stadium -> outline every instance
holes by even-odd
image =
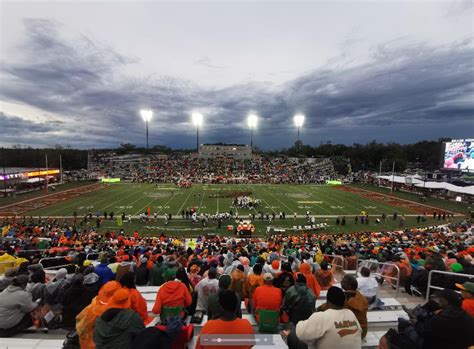
[[[472,39],[472,4],[429,3],[429,13],[412,3],[398,9],[387,3],[228,3],[71,3],[5,4],[5,52],[0,69],[0,291],[0,348],[94,349],[264,349],[271,346],[281,349],[465,349],[474,347],[474,170],[472,82],[474,78]],[[363,12],[386,23],[368,22]]]

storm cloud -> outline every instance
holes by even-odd
[[[142,108],[152,108],[155,114],[150,126],[150,143],[179,147],[193,147],[195,131],[190,122],[190,111],[200,110],[206,119],[201,138],[203,142],[249,142],[245,119],[248,113],[253,110],[261,117],[255,143],[266,150],[290,146],[296,138],[291,116],[300,111],[307,116],[301,138],[305,143],[314,144],[329,140],[342,143],[367,142],[371,140],[407,142],[442,137],[474,137],[474,47],[472,38],[434,46],[428,43],[401,38],[372,48],[369,61],[359,64],[327,64],[281,83],[254,81],[218,87],[203,86],[193,81],[157,74],[134,75],[127,72],[128,67],[142,64],[140,59],[118,50],[83,33],[64,35],[63,30],[67,25],[52,19],[28,18],[23,20],[25,37],[17,47],[22,58],[2,60],[0,95],[1,101],[14,105],[23,105],[42,113],[39,118],[4,111],[0,114],[1,144],[51,145],[60,144],[83,148],[116,146],[124,142],[142,145],[144,141],[144,125],[137,112]],[[215,70],[223,68],[206,55],[196,60],[195,64]],[[342,51],[341,57],[351,53]],[[352,50],[348,43],[345,50]]]

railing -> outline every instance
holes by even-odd
[[[377,265],[378,269],[380,269],[380,266],[387,266],[391,268],[396,268],[394,269],[398,272],[396,276],[390,276],[384,275],[380,272],[376,272],[370,273],[377,276],[382,277],[385,279],[395,280],[396,282],[396,297],[397,299],[399,294],[400,276],[400,268],[395,264],[390,263],[386,263],[370,260],[359,260],[358,263],[357,273],[361,272],[360,271],[360,264],[372,264]]]
[[[340,266],[336,264],[338,267],[341,267],[342,270],[358,270],[358,261],[359,261],[357,256],[354,257],[356,257],[355,262],[355,269],[348,269],[344,268],[344,263],[345,264],[348,265],[349,261],[348,263],[347,258],[341,255],[325,254],[323,254],[323,257],[328,257],[333,258],[331,262],[329,264],[333,265],[332,261],[334,261],[334,259],[341,259],[343,263],[343,265],[341,266]]]
[[[435,273],[459,277],[465,277],[469,279],[474,279],[474,275],[469,274],[465,274],[450,272],[435,270],[431,270],[429,273],[426,294],[426,301],[430,300],[429,299],[430,293],[430,289],[443,290],[446,288],[431,285],[432,277],[433,273]],[[458,292],[459,294],[459,291],[455,291]]]
[[[56,257],[49,257],[40,259],[39,264],[41,264],[42,265],[44,270],[59,269],[67,266],[73,264],[65,260],[65,256],[60,256]],[[54,265],[47,267],[45,267],[43,263],[45,262],[57,260],[61,260],[59,259],[63,259],[66,264]]]

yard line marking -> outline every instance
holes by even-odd
[[[176,214],[177,215],[179,215],[182,209],[185,205],[187,201],[191,195],[194,191],[194,188],[191,188],[191,190],[184,202],[183,202],[181,206],[178,210]]]
[[[62,203],[68,203],[66,202],[70,201],[69,204],[64,205],[61,203],[58,203],[54,205],[53,206],[59,205],[60,207],[52,211],[49,211],[50,215],[52,215],[57,212],[60,212],[71,207],[73,207],[89,201],[93,199],[94,195],[91,197],[82,198],[78,200],[75,200],[79,198],[79,197],[72,198]],[[40,209],[38,210],[42,210],[47,208],[49,206],[47,206]],[[118,186],[111,189],[118,190]],[[93,194],[94,192],[90,193],[87,193],[86,196],[90,194]],[[84,204],[81,206],[85,206]],[[107,189],[111,188],[109,187],[110,188],[105,188]]]
[[[204,195],[206,191],[205,187],[204,190],[201,194],[201,201],[198,208],[197,213],[200,213],[201,212],[202,202],[203,204]]]
[[[278,201],[284,206],[289,209],[290,213],[289,211],[290,214],[293,210],[287,205],[279,199],[268,190],[265,187],[264,190],[268,191],[272,197],[276,199]]]
[[[168,206],[169,202],[177,196],[179,194],[175,193],[177,194],[173,194],[169,200],[161,207],[157,213],[157,217],[158,216],[160,212],[164,209],[166,209],[166,206]]]

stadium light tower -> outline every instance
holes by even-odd
[[[305,117],[303,114],[296,114],[294,117],[294,121],[295,125],[297,128],[297,141],[299,144],[300,138],[300,128],[303,126]]]
[[[248,115],[247,124],[248,122],[248,127],[250,128],[251,134],[250,141],[251,139],[251,147],[253,150],[253,132],[254,130],[257,126],[258,121],[258,117],[256,114],[252,113]]]
[[[201,113],[195,112],[193,113],[192,114],[192,121],[193,123],[196,127],[196,147],[197,153],[199,150],[199,129],[202,124],[203,120],[203,116]]]
[[[149,132],[148,131],[148,125],[149,121],[151,121],[153,115],[153,111],[151,110],[142,109],[140,112],[141,115],[146,124],[146,151],[148,155],[149,144],[148,137]]]

